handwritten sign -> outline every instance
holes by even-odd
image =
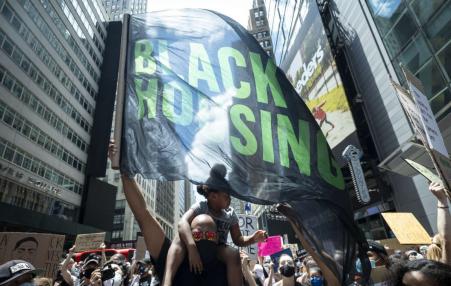
[[[441,182],[441,180],[439,177],[426,167],[412,160],[408,159],[404,159],[409,165],[422,175],[431,182]]]
[[[278,252],[282,250],[282,237],[280,236],[271,236],[267,238],[266,242],[259,242],[258,245],[258,256],[268,256]]]
[[[145,257],[146,251],[146,247],[147,249],[145,242],[144,237],[140,236],[138,236],[136,244],[136,248],[135,259],[138,260],[143,260]]]
[[[105,242],[105,232],[100,233],[80,234],[77,235],[75,243],[76,247],[75,252],[81,252],[89,250],[94,250],[99,249],[100,245]]]
[[[398,240],[400,244],[430,244],[431,240],[430,236],[412,213],[381,213],[384,219],[390,227]]]
[[[47,277],[55,277],[62,256],[65,237],[64,235],[33,233],[2,232],[0,235],[0,264],[1,264],[14,259],[24,260],[31,263],[35,268],[44,270],[42,276]]]

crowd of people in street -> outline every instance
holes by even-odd
[[[205,200],[192,206],[180,220],[177,238],[172,241],[166,236],[160,224],[147,208],[139,186],[134,179],[122,174],[122,181],[126,199],[140,227],[148,252],[148,258],[129,261],[123,254],[116,254],[107,258],[104,251],[105,245],[100,246],[100,255],[94,252],[79,261],[74,260],[75,245],[68,250],[55,277],[42,277],[37,269],[29,262],[21,260],[9,261],[0,266],[0,286],[125,286],[188,285],[239,285],[290,286],[294,285],[311,286],[334,285],[330,272],[324,271],[322,264],[313,253],[298,251],[291,255],[283,254],[275,261],[268,257],[260,257],[256,260],[250,259],[248,254],[238,248],[266,240],[267,235],[264,230],[258,230],[250,236],[243,236],[239,228],[237,216],[230,206],[229,186],[226,178],[226,169],[220,166],[214,166],[211,171],[209,179],[202,185],[198,186],[198,193],[204,196]],[[406,250],[392,249],[375,241],[368,241],[369,249],[367,253],[372,269],[383,270],[383,281],[373,281],[371,276],[369,283],[375,285],[415,286],[419,285],[440,286],[451,285],[451,220],[449,210],[449,199],[443,186],[438,183],[431,183],[429,189],[437,199],[437,233],[433,238],[430,245],[413,246]],[[363,279],[362,263],[358,258],[350,278],[351,285],[366,285]],[[235,247],[227,244],[227,236],[230,232]],[[110,147],[110,156],[116,151],[113,143]]]

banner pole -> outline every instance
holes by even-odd
[[[117,150],[116,154],[112,157],[112,169],[119,169],[120,162],[121,142],[123,122],[124,99],[125,95],[125,87],[126,79],[125,81],[127,51],[128,39],[128,30],[130,18],[130,14],[123,14],[123,20],[121,37],[120,56],[119,60],[118,77],[117,90],[116,101],[115,118],[114,133],[113,137]]]

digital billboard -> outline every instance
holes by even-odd
[[[299,29],[295,31],[293,36],[295,40],[283,62],[281,63],[281,67],[296,90],[299,95],[304,101],[312,113],[315,119],[320,126],[331,148],[335,147],[356,131],[356,128],[352,116],[343,85],[334,60],[317,6],[315,1],[309,0],[305,1],[309,3],[303,3],[300,10],[300,22]]]

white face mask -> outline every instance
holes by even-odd
[[[110,279],[103,281],[103,286],[118,286],[122,285],[122,277],[119,273],[115,272],[115,276],[111,279]]]

